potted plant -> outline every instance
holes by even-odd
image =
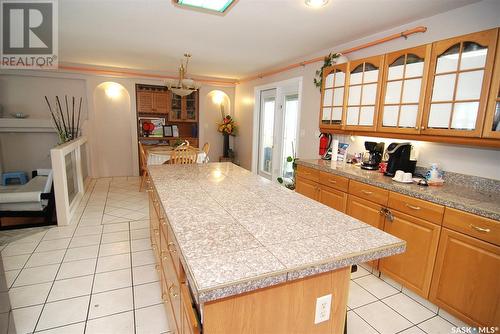
[[[230,115],[226,115],[222,120],[222,121],[218,126],[218,132],[222,133],[224,137],[223,152],[224,159],[229,157],[229,136],[236,136],[237,128],[237,124],[234,120]]]

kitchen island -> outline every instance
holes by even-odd
[[[343,333],[351,265],[402,253],[406,249],[404,241],[294,192],[230,163],[213,163],[208,164],[150,166],[149,190],[150,194],[151,240],[158,263],[157,268],[161,275],[163,298],[172,331],[176,333],[249,333]],[[317,297],[327,302],[317,312]]]

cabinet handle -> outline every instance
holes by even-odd
[[[312,173],[306,172],[302,172],[303,175],[309,175]]]
[[[365,190],[361,190],[361,192],[367,195],[369,195],[373,194],[373,192]]]
[[[169,292],[172,297],[176,298],[178,296],[178,292],[177,294],[174,290],[175,285],[172,283],[170,287],[168,289]]]
[[[421,130],[425,130],[425,127],[423,126],[422,125]]]
[[[417,126],[414,128],[417,130],[420,128]]]
[[[160,269],[160,265],[156,264],[158,265],[155,265],[155,268],[158,272]]]
[[[329,182],[335,184],[338,182],[334,180],[332,180],[330,179]]]
[[[167,248],[169,251],[170,252],[174,253],[176,252],[175,245],[173,242],[171,242],[167,244]]]
[[[155,229],[154,231],[155,235],[159,235],[159,229]]]
[[[479,232],[484,233],[489,233],[491,230],[488,228],[483,228],[476,226],[472,224],[471,224],[468,226]]]
[[[162,300],[166,303],[170,302],[168,301],[168,297],[166,293],[163,293],[162,296]]]
[[[165,218],[161,217],[160,219],[159,217],[159,222],[160,220],[161,224],[165,226],[166,225],[166,221]]]
[[[407,207],[414,210],[420,210],[421,208],[417,206],[413,206],[407,203],[405,203],[406,207]]]

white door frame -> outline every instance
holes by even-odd
[[[254,99],[255,99],[253,116],[252,157],[251,170],[254,174],[258,174],[259,143],[261,95],[261,91],[272,89],[276,89],[276,102],[278,106],[284,104],[284,99],[286,94],[291,92],[291,87],[298,87],[298,105],[299,113],[297,121],[296,148],[296,154],[299,155],[299,151],[298,146],[300,129],[302,97],[303,93],[303,77],[296,77],[289,79],[254,87]],[[279,141],[277,149],[273,154],[273,171],[280,165],[274,162],[282,155],[282,148]],[[284,114],[282,108],[277,107],[277,111],[281,116],[280,128],[282,127]],[[280,137],[282,134],[282,129],[274,132],[275,137],[279,133]],[[275,181],[274,174],[273,176],[273,181]]]

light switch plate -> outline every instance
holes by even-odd
[[[315,321],[314,323],[316,324],[329,320],[330,316],[331,305],[332,299],[332,293],[321,297],[318,297],[316,301]]]

